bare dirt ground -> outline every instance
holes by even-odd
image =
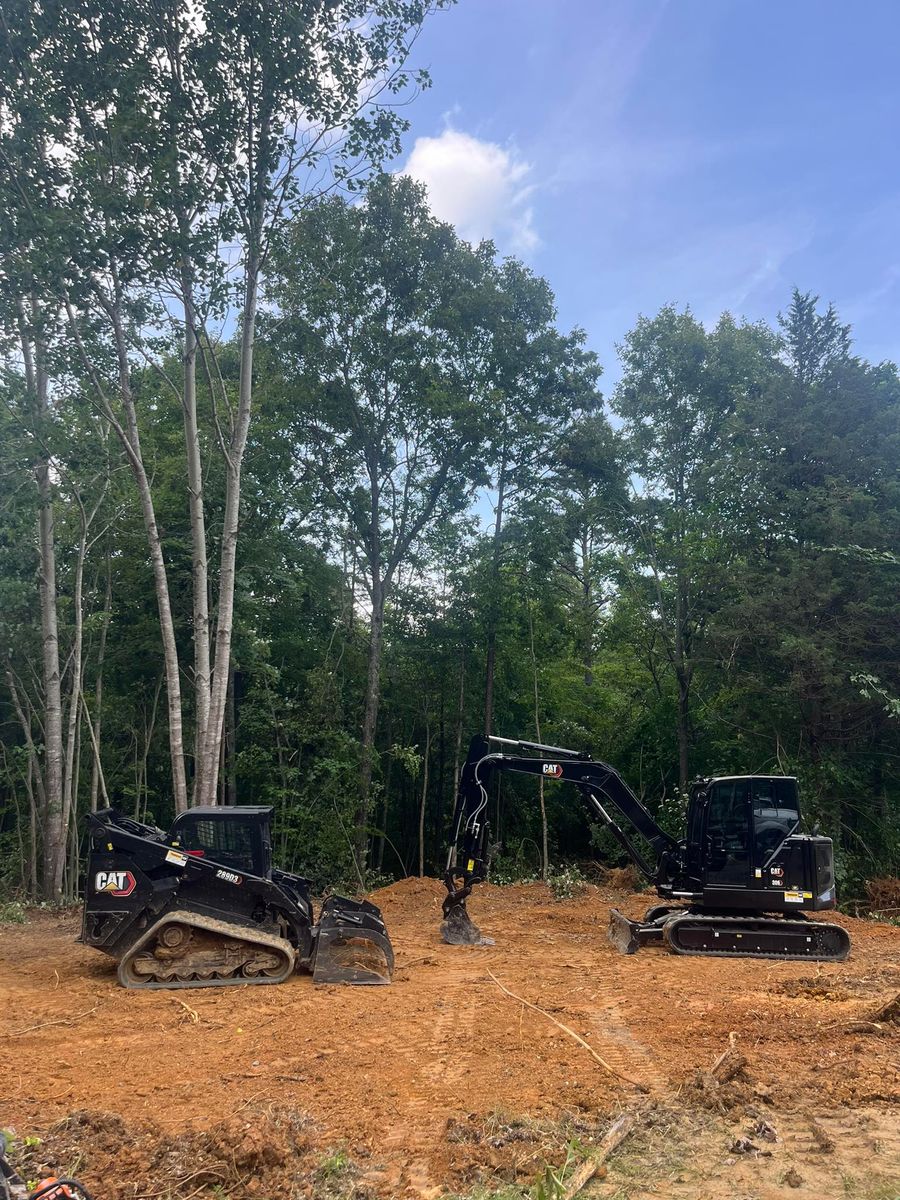
[[[316,987],[303,975],[282,986],[136,992],[117,987],[114,961],[74,943],[76,919],[38,914],[23,926],[0,927],[0,1125],[16,1131],[20,1161],[34,1179],[43,1163],[79,1173],[98,1200],[212,1197],[519,1195],[550,1164],[581,1156],[623,1109],[639,1109],[640,1127],[585,1195],[624,1198],[659,1196],[717,1200],[846,1197],[850,1200],[900,1199],[900,1024],[871,1025],[871,1014],[900,991],[900,929],[838,916],[853,936],[853,956],[844,964],[685,958],[650,949],[622,958],[604,940],[610,905],[638,916],[649,898],[592,887],[571,901],[555,901],[543,885],[479,888],[469,909],[495,947],[447,947],[438,938],[442,886],[434,880],[405,880],[377,893],[398,956],[394,986],[384,988]],[[729,1047],[729,1035],[747,1064],[735,1079],[711,1091],[701,1077]],[[490,976],[576,1031],[612,1070],[607,1070],[575,1039],[503,993]]]

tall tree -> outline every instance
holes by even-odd
[[[674,679],[677,710],[678,779],[682,790],[686,789],[690,773],[692,699],[698,659],[710,617],[725,600],[749,518],[744,482],[731,447],[739,412],[753,405],[766,386],[773,368],[774,342],[769,331],[755,325],[738,325],[726,314],[710,334],[690,313],[667,306],[654,319],[641,318],[620,349],[623,372],[612,407],[622,418],[628,469],[637,482],[626,533],[625,581],[645,611],[648,658]]]
[[[252,412],[255,328],[263,271],[273,235],[296,207],[334,186],[352,186],[371,166],[397,150],[405,119],[396,108],[398,98],[428,79],[408,74],[404,65],[422,22],[444,0],[313,0],[309,3],[188,4],[99,6],[92,0],[51,8],[17,0],[3,27],[0,103],[8,114],[2,150],[4,196],[25,222],[38,207],[50,215],[36,223],[19,273],[40,271],[40,288],[67,311],[70,331],[93,395],[121,441],[137,484],[153,566],[166,670],[173,789],[178,809],[188,804],[179,662],[164,547],[141,443],[142,396],[134,368],[149,363],[172,387],[182,405],[192,548],[195,723],[194,800],[214,803],[230,670],[242,471]],[[196,374],[201,357],[212,394],[207,438],[222,456],[224,499],[218,536],[214,648],[210,643],[208,551]],[[232,389],[222,379],[214,329],[236,320],[240,366]],[[177,337],[182,349],[181,381],[170,380],[164,355]]]
[[[549,284],[516,260],[508,259],[500,266],[499,299],[490,344],[484,348],[485,367],[491,383],[493,488],[494,511],[486,619],[486,651],[484,697],[484,730],[490,734],[493,724],[498,622],[502,603],[500,593],[504,519],[517,505],[536,498],[546,483],[559,442],[578,413],[596,411],[601,401],[595,386],[601,371],[596,355],[585,349],[584,333],[578,328],[565,335],[556,330],[556,304]]]
[[[426,569],[429,543],[441,525],[460,513],[483,478],[487,420],[484,377],[478,368],[478,346],[491,311],[473,303],[493,269],[489,247],[472,251],[431,215],[422,190],[409,179],[383,176],[369,189],[364,205],[350,206],[336,198],[311,207],[293,222],[278,260],[274,291],[280,315],[268,335],[273,357],[284,363],[285,384],[293,398],[295,438],[305,449],[320,490],[322,511],[341,523],[354,550],[365,587],[368,616],[368,660],[363,719],[355,852],[361,875],[365,873],[376,726],[379,707],[386,607],[403,568]]]

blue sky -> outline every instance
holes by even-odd
[[[415,61],[430,68],[434,86],[410,108],[412,124],[400,166],[428,184],[433,209],[468,237],[494,236],[501,251],[517,253],[548,278],[556,292],[563,326],[582,325],[604,364],[606,389],[617,376],[614,347],[641,312],[650,315],[668,301],[688,304],[706,322],[725,309],[752,319],[774,319],[796,285],[832,300],[854,328],[857,351],[872,359],[900,358],[897,312],[900,295],[900,68],[900,0],[480,0],[460,0],[455,7],[434,17],[420,39]]]

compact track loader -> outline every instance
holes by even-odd
[[[315,924],[308,881],[271,866],[270,807],[197,807],[178,815],[167,833],[108,809],[89,815],[91,844],[86,883],[81,941],[119,959],[118,981],[127,988],[183,988],[284,982],[296,969],[311,970],[315,983],[389,984],[393,970],[393,950],[379,909],[368,902],[333,896],[325,901]]]
[[[633,953],[643,945],[660,944],[677,954],[841,961],[850,953],[850,937],[840,925],[808,919],[807,913],[836,908],[832,841],[822,835],[801,833],[797,780],[780,776],[731,776],[699,780],[691,788],[685,837],[678,841],[663,830],[613,767],[572,750],[503,738],[473,737],[460,779],[445,877],[443,937],[452,944],[476,944],[483,940],[465,907],[473,886],[487,878],[491,851],[487,813],[488,781],[495,772],[516,772],[574,784],[592,812],[611,831],[664,903],[652,905],[641,921],[632,921],[614,909],[610,914],[609,941],[622,953]],[[492,750],[491,743],[523,752],[514,755]],[[631,837],[623,830],[610,809],[631,828]],[[636,834],[650,851],[641,851],[633,839]]]

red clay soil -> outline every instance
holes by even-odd
[[[135,993],[117,986],[114,961],[74,943],[77,920],[38,913],[23,926],[0,926],[0,1126],[40,1136],[72,1113],[65,1135],[83,1159],[82,1175],[103,1178],[98,1200],[170,1193],[143,1181],[143,1192],[124,1178],[139,1163],[181,1183],[170,1194],[188,1196],[215,1184],[215,1170],[188,1181],[193,1165],[214,1153],[206,1143],[237,1138],[230,1196],[259,1194],[257,1179],[295,1157],[311,1171],[304,1195],[329,1176],[322,1149],[343,1145],[370,1193],[431,1195],[464,1179],[463,1161],[473,1157],[465,1130],[509,1119],[564,1123],[590,1130],[643,1094],[618,1076],[634,1080],[659,1104],[688,1097],[698,1069],[708,1069],[733,1039],[747,1061],[746,1076],[775,1112],[808,1103],[822,1109],[887,1109],[900,1101],[899,1030],[870,1025],[871,1014],[900,990],[900,928],[838,916],[853,938],[852,956],[843,964],[688,958],[651,950],[620,957],[605,941],[609,907],[614,903],[636,917],[650,898],[591,887],[575,899],[556,902],[543,885],[482,886],[468,903],[472,916],[497,945],[461,948],[440,943],[440,883],[409,878],[376,893],[396,950],[397,970],[391,988],[317,987],[304,975],[282,985]],[[489,974],[578,1033],[612,1069],[607,1071],[571,1036],[501,992]],[[279,1137],[259,1135],[260,1112]]]

